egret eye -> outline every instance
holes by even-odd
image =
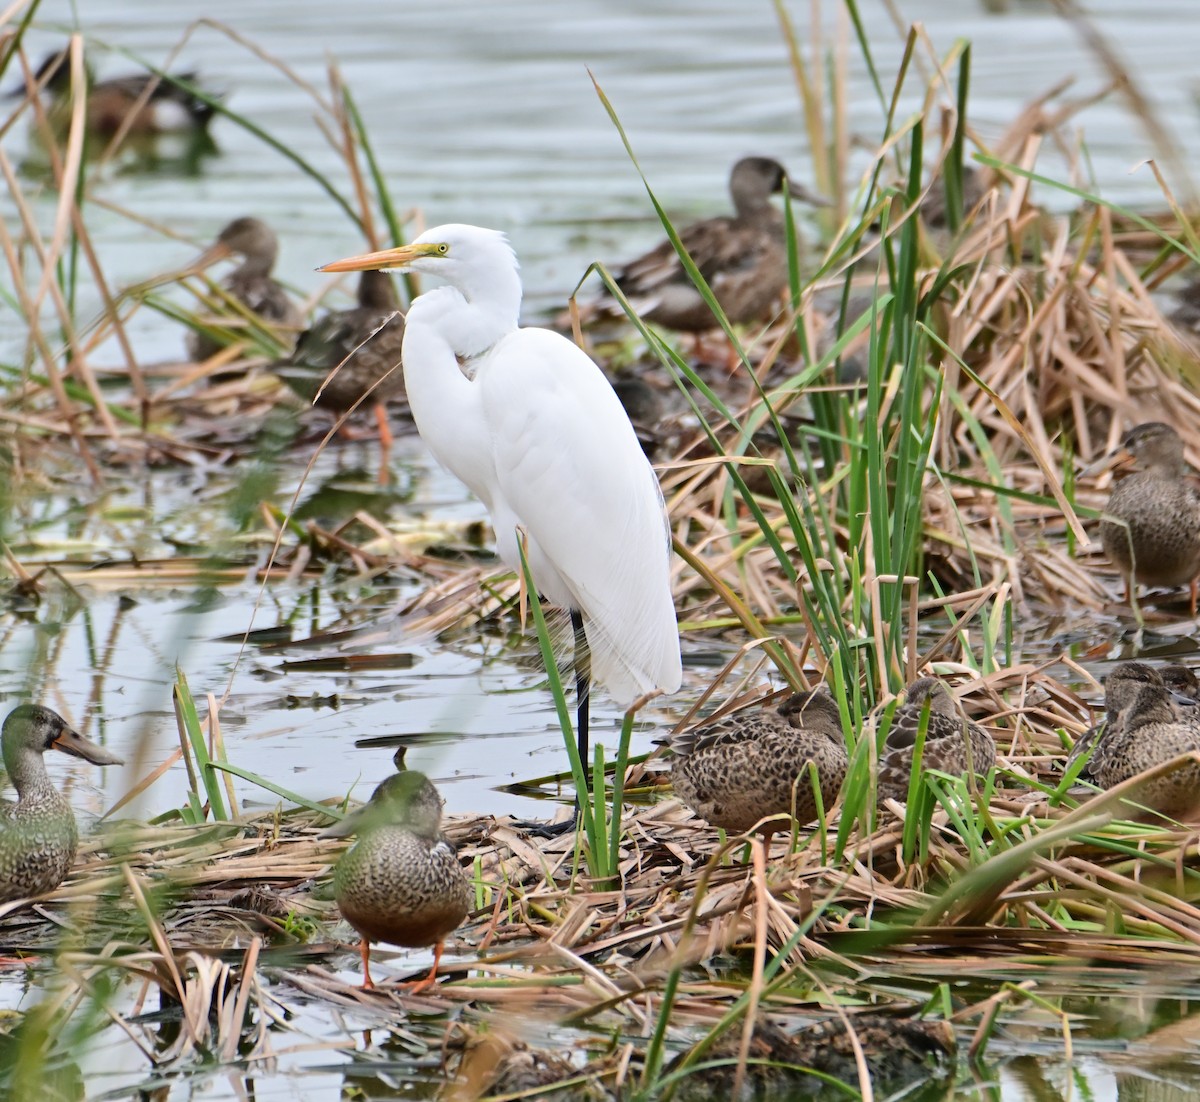
[[[446,243],[438,243],[437,250],[440,255],[446,255],[449,251],[449,245]]]

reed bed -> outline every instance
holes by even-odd
[[[31,910],[5,917],[3,947],[41,971],[40,955],[55,952],[54,996],[24,1017],[16,1033],[64,1026],[82,1004],[102,1009],[161,1074],[205,1053],[256,1063],[276,1058],[303,1003],[313,1001],[384,1024],[400,1013],[421,1036],[418,1020],[448,1020],[494,1047],[511,1034],[534,1036],[550,1021],[591,1064],[560,1062],[550,1083],[584,1077],[631,1098],[664,1090],[661,1043],[740,1034],[745,1023],[822,1021],[839,1008],[851,1018],[882,1009],[898,1022],[935,1011],[978,1056],[984,1052],[998,1013],[1030,996],[1020,985],[997,998],[986,983],[1037,960],[1037,974],[1070,977],[1096,965],[1153,972],[1188,965],[1200,940],[1194,829],[1120,819],[1119,793],[1055,807],[1039,792],[1011,784],[1017,777],[1054,784],[1042,745],[1057,738],[1055,703],[1042,700],[1019,717],[1028,737],[1003,758],[1003,787],[985,794],[947,784],[927,822],[927,850],[913,861],[903,856],[906,809],[889,804],[872,830],[855,829],[835,859],[838,813],[766,855],[758,838],[725,838],[671,799],[624,811],[618,872],[612,884],[596,884],[581,871],[573,837],[539,841],[504,819],[454,814],[445,829],[476,879],[478,907],[454,938],[446,980],[417,999],[390,985],[365,993],[331,963],[356,971],[349,947],[338,943],[328,877],[343,844],[317,837],[336,810],[276,812],[205,825],[110,823],[85,843],[72,878]],[[148,1006],[178,1006],[170,1033]],[[448,1078],[450,1097],[461,1097],[473,1074]],[[975,976],[983,993],[961,990],[961,976]],[[629,777],[631,789],[654,779],[640,770]],[[605,1037],[624,1037],[614,1053]]]

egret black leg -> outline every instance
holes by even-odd
[[[570,610],[571,623],[574,631],[574,663],[576,683],[577,715],[577,745],[582,767],[585,777],[589,775],[590,766],[589,751],[589,715],[591,670],[590,657],[581,613],[575,609]]]
[[[576,682],[577,716],[577,746],[585,780],[590,779],[589,740],[589,715],[591,672],[590,658],[581,613],[571,608],[570,617],[574,635],[574,651],[573,660]],[[544,838],[552,838],[575,828],[575,819],[550,824],[518,823],[532,835]],[[577,817],[584,804],[585,794],[577,791],[575,803]]]

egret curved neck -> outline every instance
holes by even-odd
[[[422,295],[411,305],[406,319],[402,356],[407,399],[417,428],[436,460],[462,481],[491,509],[492,489],[483,473],[491,469],[489,456],[490,440],[477,386],[461,369],[459,359],[480,356],[515,328],[515,317],[507,317],[497,310],[474,306],[455,288],[443,287]]]
[[[466,278],[461,285],[440,287],[419,296],[410,308],[406,320],[407,328],[415,326],[435,331],[457,357],[472,358],[480,355],[492,347],[503,337],[517,328],[521,299],[521,286],[516,272],[508,269],[488,271],[486,281]]]

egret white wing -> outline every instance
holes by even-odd
[[[583,615],[595,677],[623,707],[650,690],[676,691],[681,679],[678,633],[669,575],[669,544],[659,487],[620,402],[597,366],[572,342],[545,329],[521,329],[503,338],[492,350],[476,379],[495,458],[497,490],[492,512],[501,553],[510,564],[517,562],[515,526],[527,532],[531,570],[540,590],[553,602],[578,608]]]

